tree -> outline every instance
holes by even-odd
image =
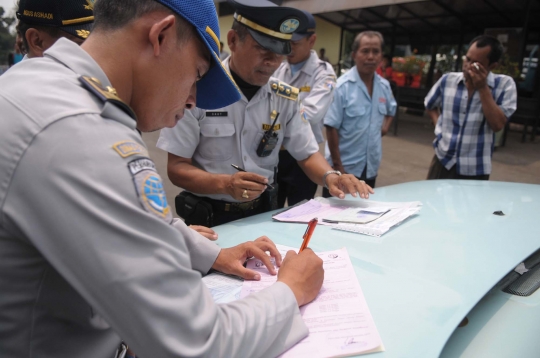
[[[13,17],[7,16],[3,7],[0,7],[0,65],[7,65],[7,60],[8,54],[13,51],[15,42],[15,35],[10,33],[9,28],[15,23],[16,19]]]

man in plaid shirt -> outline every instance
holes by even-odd
[[[508,119],[516,109],[517,93],[514,80],[510,76],[493,74],[491,71],[498,65],[503,49],[499,41],[493,37],[482,35],[472,40],[464,60],[461,73],[456,72],[445,74],[433,87],[425,98],[425,106],[435,125],[435,139],[433,143],[435,154],[429,169],[428,179],[467,179],[488,180],[492,170],[491,159],[493,152],[494,133],[503,129]]]

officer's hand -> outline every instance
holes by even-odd
[[[189,225],[189,227],[203,236],[210,240],[214,241],[218,239],[218,236],[216,232],[210,228],[204,226],[194,225]]]
[[[230,176],[230,179],[226,186],[228,194],[233,198],[240,201],[250,201],[259,197],[266,187],[265,184],[269,182],[266,177],[250,172],[238,172]]]
[[[487,86],[487,77],[489,73],[487,69],[478,62],[472,62],[468,68],[468,72],[475,90],[479,90]]]
[[[281,266],[282,258],[274,243],[267,236],[262,236],[254,241],[250,241],[230,248],[222,249],[212,267],[214,269],[227,274],[232,274],[250,280],[260,280],[260,275],[256,272],[248,269],[243,266],[244,262],[249,258],[254,257],[262,261],[272,275],[276,274],[275,268],[270,259],[271,257],[275,257],[275,262],[277,266]],[[266,254],[266,250],[270,252],[270,256]]]
[[[340,176],[331,174],[327,176],[326,181],[331,195],[343,199],[346,194],[350,193],[354,197],[356,197],[356,193],[359,193],[361,198],[365,199],[369,198],[369,194],[373,194],[374,190],[368,185],[363,181],[357,179],[354,175],[348,174],[344,174]]]
[[[333,169],[339,171],[343,174],[346,174],[347,173],[342,164],[334,164]]]
[[[288,251],[278,274],[278,280],[288,285],[293,292],[297,300],[299,306],[306,304],[315,299],[321,288],[324,278],[323,262],[311,249],[307,248],[297,255],[294,251]]]

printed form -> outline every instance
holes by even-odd
[[[325,271],[325,278],[320,292],[314,301],[300,308],[301,314],[310,332],[308,336],[282,355],[281,357],[341,357],[383,351],[384,347],[364,297],[346,249],[344,248],[339,250],[317,253],[322,260]],[[261,281],[244,281],[240,295],[241,298],[265,288],[276,282],[277,276],[270,275],[261,260],[249,260],[247,267],[260,273]],[[277,245],[283,257],[288,250],[298,251],[297,249]]]

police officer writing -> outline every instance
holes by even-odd
[[[323,281],[322,260],[308,249],[297,255],[291,250],[283,260],[272,241],[265,237],[230,248],[221,248],[189,228],[180,219],[173,220],[160,177],[137,130],[151,131],[174,126],[187,110],[198,106],[209,109],[224,107],[239,99],[238,91],[219,61],[219,31],[215,7],[212,0],[98,0],[94,7],[95,25],[92,33],[81,47],[66,39],[60,39],[39,58],[23,61],[0,77],[0,271],[0,355],[4,358],[33,357],[78,358],[125,357],[125,341],[140,357],[271,357],[279,355],[309,334],[298,307],[316,298]],[[259,257],[272,273],[276,273],[271,256],[280,267],[276,284],[259,293],[229,304],[216,305],[200,277],[212,268],[249,279],[259,279],[256,273],[243,267],[246,257]]]
[[[318,150],[318,146],[301,104],[297,100],[299,90],[271,77],[281,63],[282,55],[291,53],[290,40],[294,31],[305,29],[308,23],[304,12],[292,8],[278,7],[268,1],[231,1],[236,10],[232,30],[226,35],[231,55],[224,63],[243,93],[241,100],[231,105],[210,111],[198,108],[186,112],[185,117],[172,129],[163,129],[157,146],[169,152],[168,171],[169,177],[174,184],[187,190],[177,197],[177,212],[190,224],[217,225],[270,210],[276,207],[275,194],[266,188],[267,183],[273,184],[281,146],[285,147],[312,181],[328,187],[332,195],[342,198],[348,193],[366,198],[373,192],[371,188],[351,175],[344,175],[332,169]],[[237,172],[230,164],[241,166],[246,172]]]
[[[315,32],[316,24],[314,17],[310,13],[305,12],[308,22],[307,28],[303,32],[296,31],[291,40],[291,52],[275,73],[274,76],[280,80],[299,88],[299,98],[304,108],[304,114],[310,125],[318,144],[323,143],[323,119],[333,99],[333,91],[336,85],[336,77],[332,66],[327,62],[318,58],[317,53],[313,50],[317,37]],[[317,183],[311,181],[288,151],[283,148],[279,153],[278,177],[277,181],[279,186],[278,195],[278,207],[283,207],[286,201],[291,206],[303,200],[313,198],[317,189]]]

